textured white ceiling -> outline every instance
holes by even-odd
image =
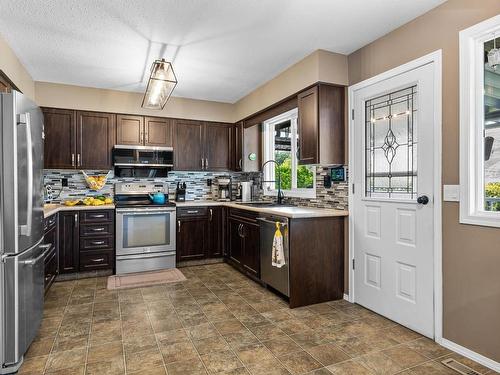
[[[0,31],[35,80],[128,91],[143,91],[152,61],[160,56],[172,60],[179,83],[174,92],[174,96],[229,102],[236,101],[286,68],[317,49],[321,49],[348,54],[440,4],[444,0],[0,0]]]

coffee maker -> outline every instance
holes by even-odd
[[[218,187],[218,200],[221,201],[231,201],[232,195],[232,180],[230,176],[221,176],[216,178]]]

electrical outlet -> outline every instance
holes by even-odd
[[[68,179],[66,178],[61,178],[61,186],[64,187],[68,187]]]

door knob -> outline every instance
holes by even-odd
[[[426,195],[422,195],[417,198],[417,203],[421,204],[426,205],[429,203],[429,199]]]

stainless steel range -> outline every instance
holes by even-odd
[[[175,203],[168,203],[168,184],[153,182],[138,183],[121,183],[115,184],[116,226],[116,274],[121,274],[175,268],[176,250],[175,235],[176,211]],[[160,192],[166,194],[165,204],[154,204],[149,195]]]

